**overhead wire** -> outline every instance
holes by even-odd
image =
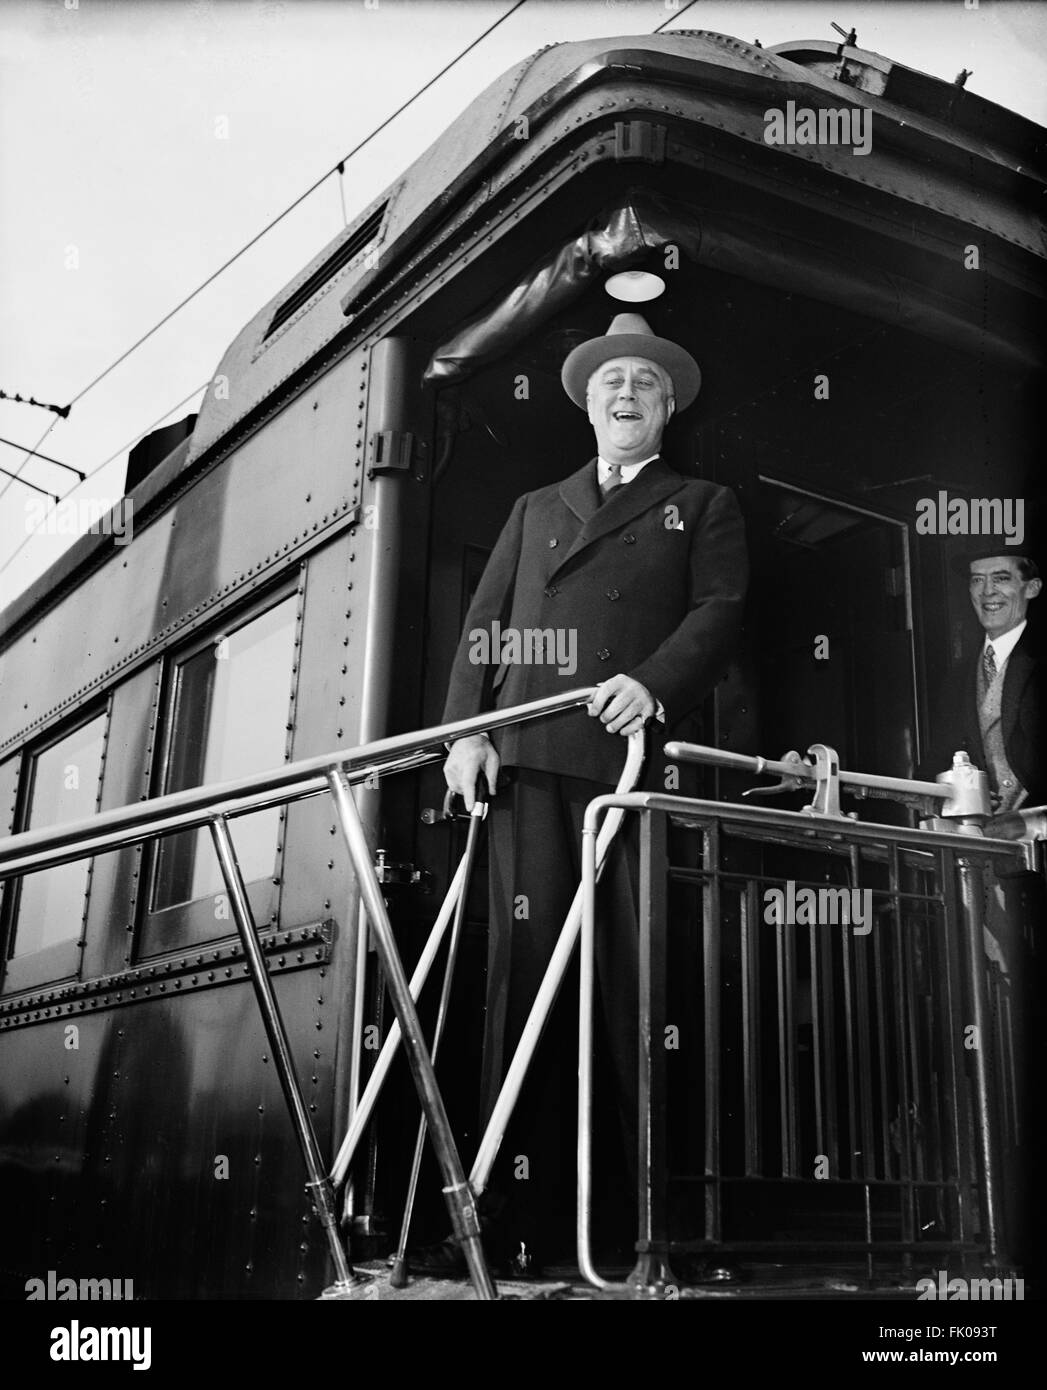
[[[18,464],[15,471],[8,475],[11,480],[22,482],[26,481],[21,477],[22,470],[30,458],[36,455],[38,449],[58,422],[57,414],[50,422],[37,441],[25,454]],[[0,487],[0,497],[1,499],[11,485],[10,481]],[[8,469],[3,471],[8,474]]]
[[[334,174],[338,175],[343,217],[347,226],[343,180],[346,163],[364,148],[438,81],[524,5],[527,0],[516,0],[509,10],[495,20],[336,163],[318,178],[265,226],[124,351],[76,393],[65,407],[47,407],[56,411],[56,417],[33,446],[26,451],[15,472],[0,468],[9,480],[0,489],[1,498],[14,480],[18,481],[51,498],[57,503],[60,499],[24,479],[20,473],[30,458],[37,457],[77,473],[79,480],[66,496],[70,495],[190,400],[206,388],[208,381],[196,389],[88,473],[39,453],[39,448],[59,418],[66,418],[75,405],[245,254]],[[675,12],[651,32],[658,34],[693,6],[698,0],[691,0],[680,10]],[[31,539],[30,534],[0,567],[0,573],[4,572]]]
[[[217,269],[73,396],[65,409],[67,414],[79,401],[229,268],[342,167],[495,30],[525,4],[527,0],[516,0],[512,7],[491,24],[346,154],[314,182]],[[18,466],[17,477],[35,449],[28,452]],[[10,485],[9,481],[0,490],[1,498]]]
[[[42,453],[38,449],[33,451],[34,456],[68,471],[76,473],[80,481],[84,481],[85,475],[81,470]],[[17,450],[25,450],[27,446],[0,436],[0,443]]]
[[[698,1],[696,0],[689,0],[689,2],[681,9],[672,14],[661,24],[652,31],[653,35],[661,32],[667,25],[680,17]]]
[[[0,467],[0,472],[12,479],[19,482],[23,485],[49,498],[57,503],[59,499],[57,495],[49,492],[26,479],[22,478],[6,469]]]
[[[100,472],[124,453],[129,451],[146,436],[210,385],[210,378],[177,403],[169,408],[151,424],[139,432],[101,463],[84,476],[83,480],[73,485],[62,499],[54,498],[55,502],[60,505],[82,486],[84,482],[88,482]],[[0,567],[0,576],[4,573],[34,537],[35,531],[25,538]],[[38,526],[43,524],[50,513],[45,513]]]
[[[24,397],[19,393],[12,394],[0,389],[0,401],[4,400],[36,407],[50,411],[63,418],[69,414],[69,406],[61,407],[50,403],[38,401],[32,396]]]

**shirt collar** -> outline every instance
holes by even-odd
[[[995,663],[998,671],[1009,657],[1027,625],[1027,620],[1024,620],[1015,627],[999,637],[991,639],[987,637],[983,645],[983,653],[991,645],[993,649]]]
[[[659,451],[647,458],[638,462],[621,466],[621,475],[623,483],[631,482],[643,467],[661,455]],[[611,464],[602,457],[598,455],[598,483],[602,485],[610,475]]]

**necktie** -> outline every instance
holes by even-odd
[[[997,671],[993,647],[991,643],[985,647],[983,655],[983,671],[987,686],[992,684],[996,677]]]
[[[622,464],[608,464],[609,472],[607,479],[601,484],[600,489],[604,501],[616,490],[625,485],[622,478]]]

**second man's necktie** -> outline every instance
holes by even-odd
[[[983,672],[987,686],[992,684],[996,677],[997,673],[997,667],[993,648],[991,643],[985,647],[983,655]]]

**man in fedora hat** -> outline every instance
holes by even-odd
[[[684,479],[660,458],[662,434],[671,417],[694,402],[702,379],[697,363],[684,348],[655,334],[640,314],[621,313],[605,335],[576,346],[564,363],[561,380],[570,399],[587,413],[596,437],[598,455],[563,481],[518,498],[488,562],[472,603],[453,665],[444,713],[447,722],[588,685],[598,687],[586,718],[576,710],[453,743],[444,767],[447,784],[471,806],[479,775],[494,795],[499,768],[510,769],[511,781],[492,800],[490,815],[490,917],[482,1108],[487,1118],[579,881],[581,818],[588,801],[617,784],[624,761],[624,737],[656,719],[659,746],[666,738],[694,736],[693,715],[724,672],[739,632],[747,575],[743,522],[732,492],[711,482]],[[609,908],[597,942],[597,975],[627,1145],[635,1145],[637,864],[619,845],[607,864],[600,890]],[[570,1167],[564,1173],[562,1136],[548,1119],[574,1078],[545,1040],[501,1152],[508,1162],[527,1157],[525,1182],[518,1165],[508,1180],[531,1213],[517,1233],[542,1243],[532,1214],[574,1187]],[[552,630],[574,636],[577,668],[526,659],[478,661],[471,633],[494,630]],[[666,789],[661,761],[649,768],[647,786]]]

